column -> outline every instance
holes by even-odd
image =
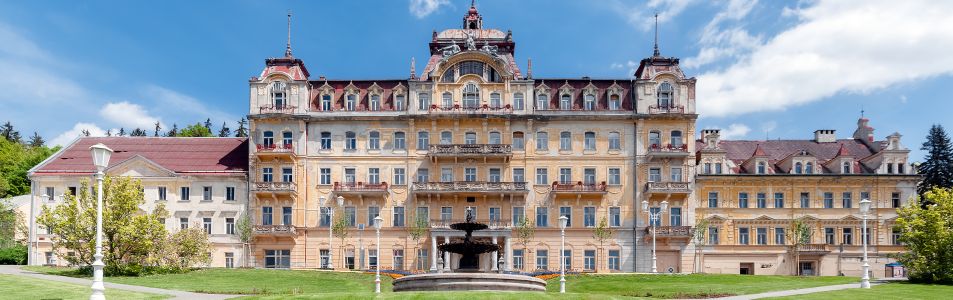
[[[444,270],[446,271],[450,271],[451,269],[450,264],[451,266],[450,257],[450,253],[448,252],[444,252]],[[449,236],[445,236],[444,239],[445,243],[449,243],[450,241]]]
[[[498,251],[493,251],[491,257],[492,257],[491,270],[492,271],[498,271]],[[498,245],[498,241],[496,236],[492,236],[492,242],[494,245]]]
[[[505,264],[504,271],[511,271],[512,269],[512,258],[511,239],[506,237],[504,237],[504,254]]]
[[[433,235],[432,234],[430,238],[431,240],[431,251],[430,255],[431,259],[431,266],[430,271],[434,272],[435,271],[437,270],[437,256],[439,252],[437,248],[437,236]]]

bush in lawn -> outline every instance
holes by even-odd
[[[2,249],[0,249],[0,265],[25,265],[27,261],[27,246],[22,244],[15,244],[14,246]]]
[[[898,260],[907,268],[910,280],[916,282],[953,284],[953,228],[953,189],[946,189],[936,188],[925,193],[922,199],[918,199],[899,209],[896,225],[901,231],[899,241],[907,247],[908,251],[898,255]],[[929,203],[923,207],[922,203]]]

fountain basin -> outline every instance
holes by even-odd
[[[408,291],[533,291],[546,292],[546,280],[524,275],[489,273],[428,273],[405,276],[393,281],[393,291],[397,292]]]

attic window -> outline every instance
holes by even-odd
[[[851,174],[851,163],[846,161],[842,163],[842,173],[845,174]]]
[[[764,162],[758,162],[757,165],[757,174],[766,174],[766,163]]]

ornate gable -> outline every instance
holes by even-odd
[[[171,177],[176,176],[175,172],[164,167],[140,155],[135,155],[107,169],[106,173],[112,176],[146,177]]]

